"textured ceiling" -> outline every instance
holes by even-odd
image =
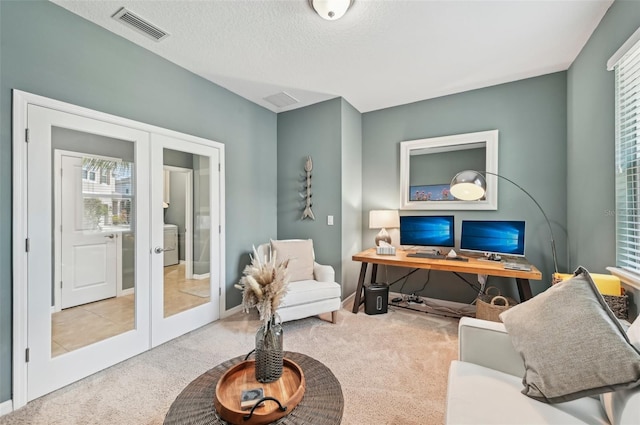
[[[84,0],[79,1],[51,0],[59,5],[255,103],[278,113],[341,96],[361,112],[365,112],[568,69],[611,4],[613,0],[514,0],[484,1],[357,0],[342,19],[335,21],[322,20],[311,8],[307,0],[146,0],[142,1]],[[123,6],[172,35],[157,43],[110,17]],[[284,90],[301,102],[279,109],[262,99]]]

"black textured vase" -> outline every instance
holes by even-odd
[[[269,383],[277,380],[282,376],[283,370],[283,331],[280,323],[276,323],[273,317],[265,327],[264,323],[258,330],[256,334],[255,345],[255,376],[257,381],[263,383]]]

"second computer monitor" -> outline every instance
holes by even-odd
[[[525,250],[525,221],[486,221],[464,220],[462,222],[461,241],[460,246],[461,250],[472,251],[496,254],[518,256],[524,256]]]

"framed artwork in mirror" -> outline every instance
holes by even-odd
[[[498,178],[492,175],[486,175],[487,185],[486,197],[477,201],[463,201],[455,199],[449,192],[449,186],[452,179],[458,172],[470,169],[498,174],[498,130],[487,131],[407,141],[400,142],[400,208],[408,210],[497,210],[497,184]]]

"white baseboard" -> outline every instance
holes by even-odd
[[[13,404],[12,400],[8,400],[0,404],[0,416],[13,412]]]
[[[193,274],[193,279],[198,280],[208,279],[210,277],[210,273],[205,273],[207,274]]]
[[[130,288],[126,289],[123,289],[119,295],[117,296],[124,296],[131,295],[135,293],[135,288]]]
[[[349,303],[350,303],[352,298],[355,298],[355,293],[352,293],[352,294],[346,297],[342,302],[342,307],[344,307]]]
[[[221,313],[221,318],[225,318],[230,316],[238,312],[241,312],[242,310],[242,306],[240,303],[240,305],[233,307]]]

